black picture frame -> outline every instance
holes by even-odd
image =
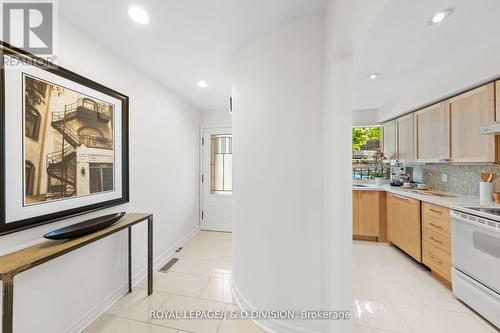
[[[129,202],[129,97],[123,94],[73,72],[62,67],[52,64],[41,58],[17,48],[13,47],[0,40],[0,56],[2,60],[0,67],[0,171],[0,236],[54,222],[79,215],[114,206]],[[61,77],[72,81],[115,98],[121,101],[122,105],[121,152],[122,190],[120,198],[110,200],[33,217],[7,223],[6,220],[6,182],[6,177],[5,142],[6,144],[5,135],[5,78],[4,57],[5,55],[31,64],[44,70]]]

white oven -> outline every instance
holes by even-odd
[[[488,209],[476,208],[464,208],[465,212],[454,210],[450,213],[452,221],[452,285],[455,296],[467,304],[495,325],[500,328],[500,224],[497,217],[486,218]],[[468,213],[477,210],[481,217]]]

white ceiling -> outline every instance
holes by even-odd
[[[500,41],[500,0],[391,0],[386,4],[364,38],[355,49],[355,109],[374,109],[390,102],[413,88],[423,85],[447,67],[460,62],[482,49]],[[450,18],[435,26],[426,26],[427,19],[436,12],[450,7],[455,7],[455,12]],[[378,71],[383,74],[377,80],[369,80],[368,75]]]
[[[326,0],[136,0],[132,2],[120,0],[65,0],[58,3],[60,13],[68,20],[88,33],[98,41],[161,82],[200,110],[226,111],[231,90],[231,61],[234,53],[240,45],[257,34],[283,21],[303,16],[316,15],[324,12]],[[149,11],[151,21],[148,25],[142,26],[131,21],[128,15],[128,7],[135,4]],[[205,80],[210,85],[205,89],[201,89],[195,84],[200,80]]]

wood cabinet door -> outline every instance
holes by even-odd
[[[414,113],[396,119],[397,131],[397,142],[398,160],[401,162],[413,162],[414,160],[415,143],[414,132]]]
[[[416,161],[423,162],[438,162],[442,159],[446,158],[446,159],[450,158],[449,121],[449,116],[446,110],[444,101],[428,107],[419,111],[415,112],[416,144],[416,153],[415,155]]]
[[[367,236],[379,236],[380,210],[380,192],[376,191],[359,191],[359,222],[358,226],[360,235]]]
[[[460,95],[446,101],[446,107],[449,113],[450,120],[451,142],[451,157],[453,162],[496,162],[495,145],[495,135],[480,135],[476,133],[476,129],[484,125],[492,124],[495,120],[495,95],[494,83],[491,83]]]
[[[395,121],[390,121],[390,122],[383,124],[383,150],[388,160],[398,160],[397,151],[397,137],[396,126]]]
[[[352,191],[352,217],[353,231],[353,235],[359,235],[359,191]]]
[[[495,82],[495,87],[496,95],[495,102],[496,100],[495,107],[495,118],[496,122],[500,122],[500,80]]]
[[[388,205],[388,216],[389,238],[390,242],[397,246],[416,260],[421,262],[421,233],[420,210],[420,201],[413,199],[393,194],[389,194]]]

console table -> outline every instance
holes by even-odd
[[[0,257],[0,278],[3,282],[2,333],[12,333],[13,329],[13,302],[14,280],[15,275],[89,244],[120,231],[128,228],[128,284],[129,292],[132,292],[132,274],[131,261],[132,261],[131,250],[132,226],[144,221],[148,221],[148,295],[151,295],[153,291],[153,215],[146,213],[128,213],[122,219],[110,226],[90,234],[77,238],[68,240],[60,241],[49,240],[35,245]]]

